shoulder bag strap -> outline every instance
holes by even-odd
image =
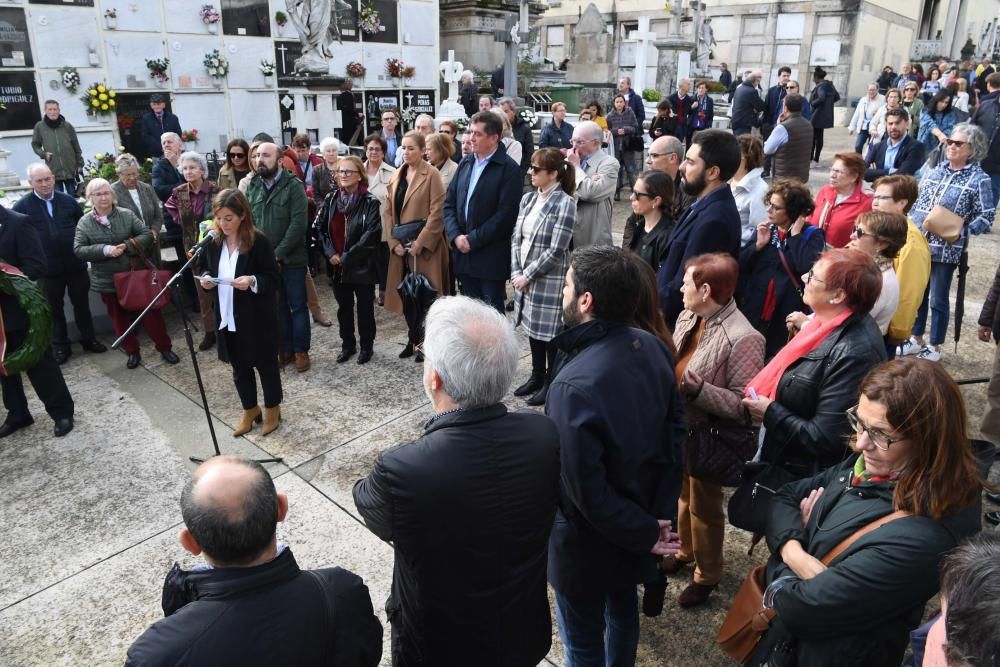
[[[144,252],[142,248],[138,243],[133,237],[128,237],[128,241],[134,248],[138,256],[146,266],[150,269],[155,270],[156,267],[147,259]]]
[[[824,565],[828,565],[856,541],[865,535],[897,519],[903,518],[911,515],[911,513],[901,510],[897,510],[890,514],[880,518],[864,526],[843,540],[832,549],[821,561]]]
[[[795,276],[792,270],[783,251],[779,245],[777,248],[780,260],[785,271],[791,281],[793,286],[801,299],[803,296],[803,291],[799,283],[799,281]],[[780,245],[780,238],[779,243]]]

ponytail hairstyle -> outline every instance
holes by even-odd
[[[555,148],[544,148],[534,151],[531,161],[538,167],[546,171],[555,172],[563,191],[570,196],[574,195],[576,186],[575,168],[564,157],[560,150]]]
[[[661,202],[659,209],[665,220],[672,220],[672,214],[674,195],[674,188],[673,179],[664,172],[657,170],[651,170],[644,173],[638,177],[637,182],[641,179],[649,195],[654,198],[660,196]]]

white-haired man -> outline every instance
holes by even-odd
[[[574,248],[579,249],[591,245],[608,245],[612,244],[611,229],[612,199],[616,188],[619,166],[618,160],[604,152],[601,146],[604,131],[594,121],[585,121],[578,124],[572,135],[572,149],[566,158],[576,169],[576,194],[578,202],[576,224],[574,231]]]

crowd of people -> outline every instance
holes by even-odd
[[[14,255],[61,313],[66,290],[76,308],[84,350],[104,351],[87,325],[85,284],[100,295],[120,336],[137,314],[122,306],[113,276],[161,248],[184,255],[212,232],[186,287],[186,306],[202,312],[202,344],[230,364],[243,415],[232,435],[280,428],[283,367],[310,370],[311,320],[324,323],[312,279],[326,277],[336,300],[341,347],[336,362],[368,363],[374,355],[376,303],[405,318],[408,335],[399,357],[423,363],[422,384],[434,410],[419,438],[379,454],[371,473],[353,487],[354,502],[367,527],[395,548],[392,592],[386,606],[394,665],[538,664],[553,641],[546,584],[555,591],[555,620],[568,666],[635,664],[640,613],[661,614],[668,577],[694,570],[675,603],[684,609],[705,604],[722,579],[725,523],[737,511],[757,524],[770,554],[759,576],[765,620],[743,662],[755,665],[899,665],[944,569],[942,614],[913,638],[914,655],[966,660],[996,651],[995,632],[974,630],[996,622],[996,567],[976,586],[967,553],[998,553],[996,540],[975,539],[994,446],[969,439],[966,408],[958,387],[941,365],[952,275],[967,257],[969,237],[990,230],[995,212],[996,100],[975,100],[971,123],[957,119],[950,80],[927,101],[914,139],[910,79],[885,91],[873,82],[850,122],[857,150],[834,155],[827,184],[814,194],[808,185],[839,95],[818,67],[808,102],[783,67],[777,85],[762,95],[759,72],[749,71],[733,86],[732,132],[712,128],[714,105],[703,82],[682,82],[650,122],[648,151],[643,149],[644,106],[624,77],[606,117],[595,101],[574,127],[557,104],[537,148],[512,99],[479,98],[466,130],[422,116],[403,134],[395,110],[384,110],[381,130],[364,137],[365,159],[343,154],[332,136],[313,155],[308,135],[296,135],[284,150],[266,135],[230,141],[218,183],[210,181],[204,158],[165,130],[151,188],[136,180],[136,159],[120,156],[116,184],[96,177],[85,188],[90,212],[56,189],[57,175],[43,162],[28,167],[31,192],[0,223],[25,237]],[[164,586],[164,617],[130,648],[127,664],[378,664],[382,630],[363,581],[338,567],[304,573],[274,532],[289,506],[260,465],[235,457],[217,457],[198,468],[182,493],[182,546],[212,567],[171,571]],[[62,436],[72,429],[72,400],[59,372],[71,346],[58,314],[53,345],[29,376]],[[545,412],[509,412],[503,403],[519,367],[518,327],[529,338],[531,374],[513,393]],[[0,438],[31,423],[19,379],[2,379],[8,414]],[[161,311],[142,320],[164,361],[177,364]],[[979,321],[982,341],[998,338],[1000,272]],[[620,248],[614,242],[611,212],[627,183],[632,207]],[[1000,380],[995,376],[982,433],[996,439]],[[767,499],[725,508],[726,486],[765,494]],[[142,363],[134,333],[123,343],[129,369]],[[924,161],[928,135],[940,146],[938,161]],[[989,73],[988,88],[1000,91],[1000,74]]]

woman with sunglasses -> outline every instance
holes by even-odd
[[[953,107],[953,93],[948,87],[931,97],[921,115],[918,139],[925,146],[928,156],[935,150],[943,147],[957,121],[957,115]]]
[[[673,181],[665,172],[654,170],[646,172],[636,180],[630,197],[633,214],[626,221],[622,247],[632,251],[641,257],[654,271],[658,270],[666,252],[667,242],[674,223],[672,213],[674,192]]]
[[[220,169],[218,176],[217,183],[219,189],[235,189],[243,178],[250,174],[249,154],[250,150],[248,143],[242,138],[232,139],[227,145],[225,152],[225,163]]]
[[[905,216],[896,213],[872,211],[858,217],[847,248],[858,250],[872,257],[878,266],[882,275],[882,287],[879,297],[870,313],[884,337],[899,304],[899,283],[893,265],[893,261],[907,241],[908,223]]]
[[[801,276],[804,303],[815,314],[748,384],[743,402],[755,423],[762,424],[765,430],[761,459],[784,470],[792,480],[808,477],[839,463],[848,455],[846,444],[849,428],[845,411],[855,403],[859,384],[865,372],[887,359],[882,334],[869,314],[881,291],[882,277],[871,257],[855,250],[835,249],[823,253],[808,272]]]
[[[902,90],[903,96],[901,106],[909,113],[910,119],[910,125],[908,131],[909,135],[916,140],[920,126],[920,120],[924,109],[924,105],[922,100],[918,94],[919,88],[917,83],[911,81],[906,84]]]
[[[920,623],[926,602],[938,592],[938,568],[943,555],[980,530],[979,512],[984,452],[978,452],[968,438],[967,409],[958,386],[941,366],[913,359],[899,359],[880,365],[867,374],[843,418],[847,425],[849,458],[822,474],[782,486],[771,504],[765,537],[771,553],[765,576],[765,607],[775,614],[747,665],[808,665],[812,667],[851,665],[886,667],[900,665],[912,630]],[[853,541],[834,558],[827,558],[837,545],[879,520],[879,528]]]

